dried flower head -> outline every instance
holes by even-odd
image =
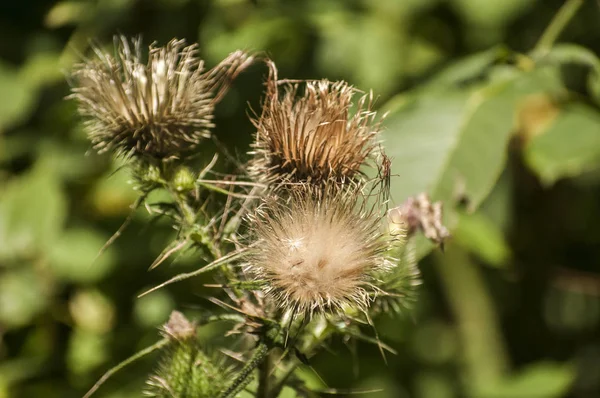
[[[164,326],[163,324],[162,332],[165,336],[173,340],[184,340],[196,337],[196,325],[188,320],[181,312],[177,311],[172,311],[168,321]]]
[[[443,214],[442,202],[432,202],[426,193],[422,193],[415,197],[409,197],[402,205],[390,210],[388,216],[392,222],[396,225],[406,229],[409,236],[413,235],[417,229],[421,229],[426,237],[438,245],[443,249],[444,242],[450,235],[449,230],[442,224]]]
[[[390,268],[393,263],[388,253],[394,237],[382,232],[380,215],[374,210],[367,210],[359,190],[354,187],[340,188],[328,186],[323,191],[305,184],[295,188],[287,202],[266,200],[249,221],[259,243],[254,245],[246,269],[256,277],[266,281],[266,291],[280,307],[308,314],[330,310],[341,313],[347,306],[363,310],[367,308],[372,292],[377,289],[370,283],[372,273]]]
[[[150,46],[147,62],[143,61],[141,40],[135,39],[130,41],[123,37],[114,39],[118,54],[114,57],[95,48],[97,59],[89,60],[76,66],[73,73],[74,80],[71,98],[77,100],[80,114],[86,118],[85,125],[89,137],[98,152],[115,151],[119,154],[145,156],[156,158],[177,158],[193,149],[202,139],[210,136],[214,106],[224,95],[232,79],[252,62],[252,57],[241,51],[235,51],[213,69],[205,71],[203,61],[197,57],[198,50],[197,45],[185,46],[185,40],[173,40],[163,47]]]
[[[261,116],[253,121],[257,129],[253,153],[254,159],[250,169],[255,178],[271,181],[289,180],[295,182],[306,182],[319,183],[325,181],[351,179],[359,175],[361,166],[373,156],[378,146],[376,138],[381,124],[375,120],[376,113],[371,110],[372,95],[364,95],[359,98],[355,112],[351,114],[352,100],[358,90],[344,82],[332,82],[325,80],[306,82],[303,94],[298,97],[298,83],[278,80],[276,66],[269,61],[270,72],[267,82],[267,91],[262,110]],[[283,86],[283,95],[281,95],[279,86]]]

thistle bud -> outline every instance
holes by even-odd
[[[205,138],[210,136],[214,106],[224,94],[231,80],[252,62],[252,57],[241,51],[234,52],[211,70],[205,71],[203,61],[197,57],[198,50],[197,45],[185,46],[185,41],[173,39],[164,47],[150,46],[147,62],[143,62],[141,41],[136,39],[130,41],[123,37],[115,38],[118,55],[112,56],[95,48],[97,57],[76,66],[73,73],[74,82],[71,97],[78,102],[78,110],[85,119],[85,127],[94,147],[98,152],[113,151],[126,156],[148,157],[156,159],[179,158],[188,154]]]
[[[188,192],[194,189],[194,185],[195,179],[194,173],[189,168],[184,166],[180,166],[175,172],[173,178],[173,182],[176,190],[180,192]]]
[[[195,325],[184,317],[181,313],[174,311],[167,323],[163,328],[163,333],[172,341],[162,360],[156,373],[148,379],[145,395],[158,398],[180,397],[214,398],[224,389],[227,383],[232,371],[202,349],[196,339]]]

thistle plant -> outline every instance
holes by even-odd
[[[243,389],[258,397],[277,397],[286,384],[309,395],[308,389],[295,375],[296,367],[306,364],[335,335],[376,344],[383,350],[388,347],[378,338],[371,318],[383,312],[401,312],[408,308],[419,278],[408,234],[414,232],[421,213],[429,218],[418,225],[434,225],[442,232],[441,207],[434,205],[435,212],[409,212],[407,208],[388,210],[389,160],[382,152],[379,140],[380,120],[373,108],[372,94],[363,94],[344,82],[279,80],[275,64],[269,60],[265,97],[260,115],[253,119],[256,130],[246,169],[229,176],[212,172],[219,159],[218,153],[201,166],[193,160],[206,137],[210,138],[214,108],[234,78],[254,61],[253,56],[239,50],[213,68],[205,71],[196,46],[175,39],[163,47],[150,45],[146,62],[141,40],[115,39],[117,56],[112,57],[96,47],[95,57],[75,67],[72,99],[76,100],[93,147],[100,152],[109,152],[127,161],[141,195],[134,208],[144,205],[152,214],[169,216],[178,235],[151,267],[157,266],[173,254],[187,249],[199,249],[209,261],[190,273],[176,275],[148,292],[213,270],[217,292],[210,299],[214,307],[193,323],[176,311],[162,330],[164,339],[113,369],[88,393],[89,397],[112,372],[153,350],[165,351],[155,374],[149,377],[146,394],[155,397],[236,397]],[[231,333],[239,340],[233,356],[230,347],[207,347],[198,341],[195,329],[213,321],[231,321]],[[164,190],[172,200],[159,204],[146,203],[147,195],[154,190]],[[380,171],[375,177],[368,177],[367,168]],[[238,360],[238,364],[224,358],[223,351]],[[431,239],[441,242],[447,235],[440,233]]]

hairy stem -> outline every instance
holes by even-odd
[[[272,366],[273,361],[272,360],[271,355],[268,355],[259,367],[258,369],[259,373],[258,387],[256,397],[259,398],[266,398],[270,397],[270,386]]]
[[[260,343],[255,350],[253,355],[248,362],[242,369],[237,376],[220,396],[220,398],[230,398],[235,397],[237,393],[243,389],[251,380],[255,369],[261,364],[267,356],[269,350],[266,344]]]

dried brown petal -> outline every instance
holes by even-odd
[[[332,82],[325,80],[305,82],[303,93],[298,97],[299,83],[278,80],[276,66],[269,61],[270,73],[267,83],[267,92],[260,117],[254,121],[257,131],[253,152],[254,158],[251,168],[253,174],[258,180],[320,183],[333,180],[353,179],[359,175],[361,166],[373,159],[378,146],[377,141],[380,125],[375,119],[377,114],[371,109],[372,95],[364,95],[359,98],[355,111],[351,113],[352,101],[358,90],[344,82]]]

